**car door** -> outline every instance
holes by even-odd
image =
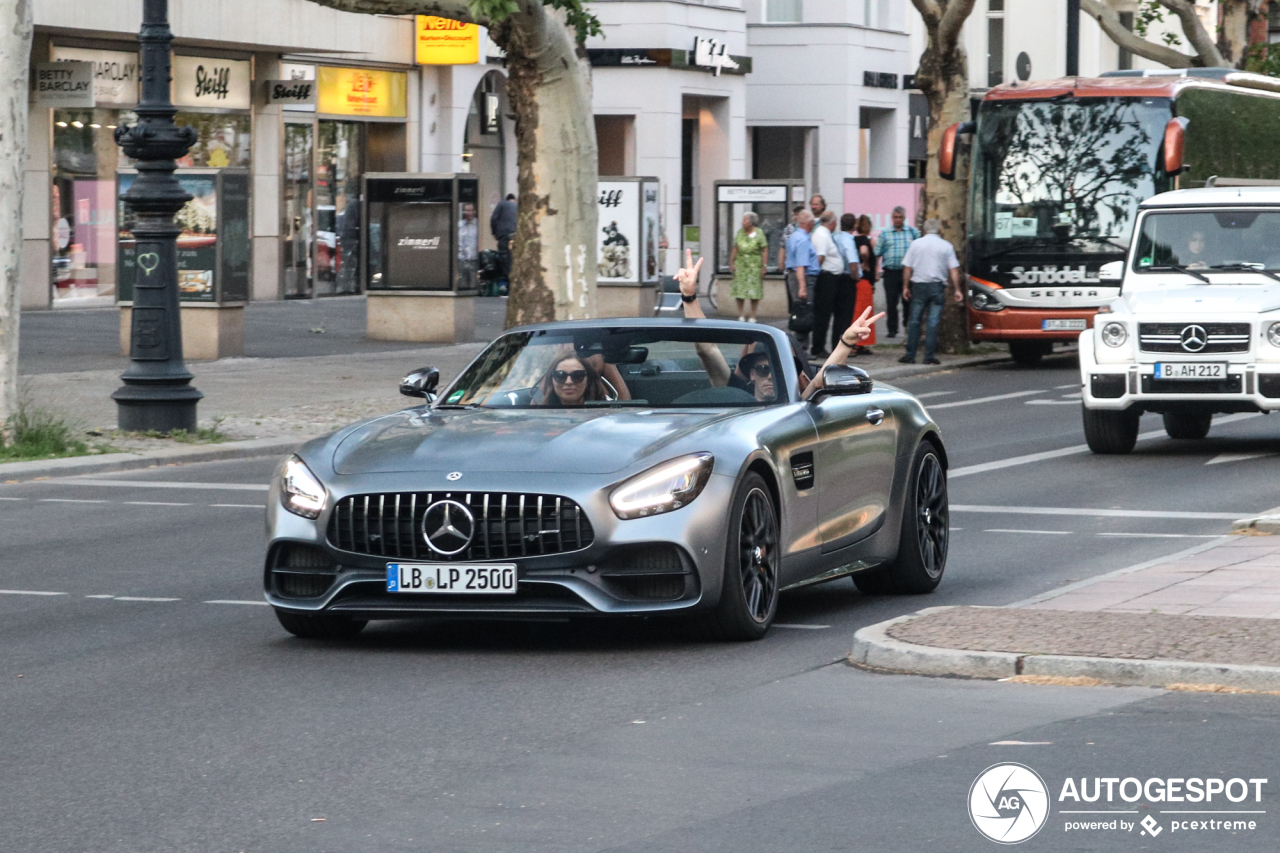
[[[817,433],[814,477],[818,497],[819,529],[823,552],[834,551],[868,536],[879,528],[889,507],[895,462],[899,423],[891,404],[894,392],[874,389],[869,392],[826,396],[809,406]]]

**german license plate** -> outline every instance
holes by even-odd
[[[1042,321],[1042,330],[1047,331],[1084,331],[1088,326],[1088,321],[1085,319],[1046,319]]]
[[[514,594],[517,590],[516,566],[512,564],[476,564],[460,565],[418,564],[387,564],[387,591],[393,593],[496,594]]]
[[[1227,363],[1171,363],[1166,362],[1154,364],[1154,379],[1224,379],[1227,375]]]

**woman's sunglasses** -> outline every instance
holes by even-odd
[[[563,384],[570,380],[576,384],[584,383],[587,376],[587,371],[582,369],[570,371],[558,370],[553,371],[551,375],[554,382],[558,384]]]

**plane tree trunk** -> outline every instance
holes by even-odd
[[[31,0],[13,0],[0,7],[0,105],[0,198],[8,200],[0,206],[0,365],[0,444],[13,438],[13,416],[17,408],[19,320],[19,294],[21,283],[23,175],[27,156],[29,63],[33,28]]]

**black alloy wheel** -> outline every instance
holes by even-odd
[[[923,457],[917,476],[916,491],[916,533],[922,566],[927,576],[935,583],[940,579],[945,567],[949,541],[949,506],[946,477],[936,453],[930,452]]]
[[[1133,449],[1138,437],[1141,412],[1133,409],[1121,410],[1093,410],[1082,406],[1084,431],[1088,447],[1094,454],[1115,455],[1129,454]]]
[[[857,588],[865,594],[908,593],[916,594],[932,592],[939,584],[945,568],[949,544],[949,506],[946,475],[938,452],[934,445],[926,441],[919,446],[913,459],[912,478],[908,481],[897,557],[891,565],[856,573],[851,577]]]
[[[733,504],[720,601],[708,621],[712,633],[724,639],[741,640],[757,640],[765,635],[776,614],[779,593],[778,520],[772,497],[764,481],[758,474],[750,473],[741,482]]]

